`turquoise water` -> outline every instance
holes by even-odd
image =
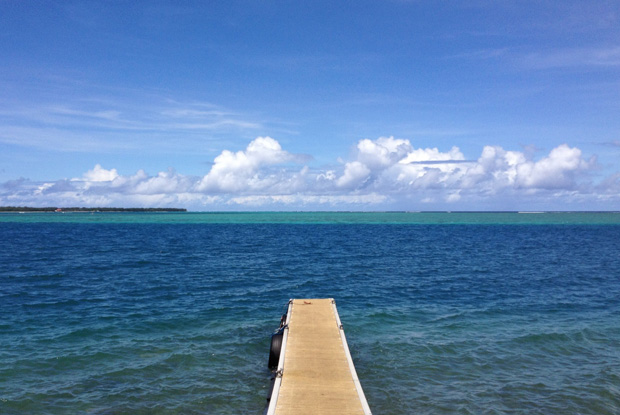
[[[620,224],[620,212],[500,212],[494,213],[472,212],[456,212],[452,213],[442,212],[241,212],[237,213],[223,212],[204,213],[200,212],[166,213],[101,213],[75,212],[57,213],[47,212],[45,213],[0,213],[0,222],[39,223],[152,223],[177,223],[196,224],[201,223],[224,224],[256,224],[261,223],[284,224],[547,224],[571,224],[575,225],[594,224]]]
[[[290,297],[335,297],[353,358],[373,414],[619,414],[620,406],[620,215],[613,213],[477,214],[473,213],[329,213],[33,214],[0,214],[0,317],[0,414],[262,414],[269,385],[268,358],[269,337]]]

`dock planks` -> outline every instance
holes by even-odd
[[[287,318],[288,327],[283,344],[279,367],[281,375],[280,382],[276,378],[276,384],[267,413],[275,415],[300,415],[304,414],[321,415],[366,415],[371,414],[352,362],[335,304],[334,299],[296,299],[291,301]]]

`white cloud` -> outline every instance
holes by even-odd
[[[526,161],[517,165],[517,184],[522,187],[529,188],[558,189],[573,189],[576,185],[575,176],[579,172],[588,170],[594,164],[594,158],[588,162],[584,160],[580,149],[576,148],[570,148],[568,145],[564,144],[553,149],[548,156],[537,162]]]
[[[191,190],[194,184],[190,177],[177,174],[174,170],[171,169],[166,172],[159,172],[157,176],[146,178],[143,180],[139,181],[135,187],[135,193],[152,195],[157,194],[165,194],[184,193]],[[143,172],[139,172],[140,176],[142,176]]]
[[[457,192],[450,193],[445,197],[446,202],[452,203],[457,202],[461,199],[460,192],[456,191]]]
[[[452,147],[449,152],[445,153],[440,152],[437,148],[413,149],[408,153],[406,157],[399,161],[400,164],[419,163],[434,161],[458,161],[465,160],[465,158],[458,147]]]
[[[359,161],[355,161],[350,163],[346,163],[343,175],[336,180],[336,185],[341,188],[354,189],[360,186],[367,180],[370,173],[370,169],[366,165]]]
[[[358,152],[358,160],[371,169],[384,168],[400,160],[413,149],[408,140],[398,139],[391,137],[382,137],[374,141],[365,138],[359,142],[357,146]]]
[[[119,177],[117,170],[115,169],[105,170],[100,164],[96,164],[94,168],[84,173],[83,177],[84,181],[91,182],[105,182],[112,181],[118,177]]]
[[[437,148],[417,148],[408,140],[383,137],[375,140],[365,139],[359,141],[353,159],[343,163],[339,168],[319,168],[306,165],[307,159],[284,150],[278,141],[269,137],[258,137],[250,142],[245,150],[235,152],[226,150],[216,157],[210,171],[203,177],[184,175],[172,169],[152,175],[140,170],[131,175],[123,175],[113,168],[107,169],[98,164],[79,178],[36,183],[23,179],[11,181],[0,185],[0,204],[43,206],[53,205],[112,206],[181,206],[196,210],[228,207],[249,208],[334,208],[347,209],[356,207],[367,209],[411,208],[427,206],[453,208],[464,206],[475,208],[488,201],[493,206],[512,207],[517,200],[523,206],[555,203],[556,209],[572,202],[578,206],[589,201],[604,203],[620,199],[618,174],[597,183],[593,182],[591,172],[597,168],[595,156],[585,159],[579,148],[561,144],[537,159],[523,152],[504,149],[498,146],[484,146],[478,159],[468,160],[456,146],[444,151]]]
[[[389,199],[384,195],[374,193],[358,195],[302,195],[298,194],[292,195],[259,195],[234,197],[228,200],[228,205],[248,206],[257,208],[278,205],[282,206],[309,207],[318,207],[357,206],[375,206],[385,202]]]
[[[235,153],[225,150],[215,158],[214,163],[209,173],[203,178],[198,186],[198,191],[226,193],[230,192],[251,191],[263,190],[269,187],[280,183],[283,178],[270,173],[262,168],[284,163],[295,159],[295,156],[283,150],[278,142],[270,137],[258,137],[249,144],[245,151],[239,151]]]

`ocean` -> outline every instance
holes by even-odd
[[[271,376],[267,368],[270,338],[290,298],[335,298],[360,381],[373,414],[620,414],[620,213],[307,213],[0,213],[0,414],[263,414]]]

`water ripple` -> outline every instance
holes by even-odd
[[[617,367],[620,338],[620,242],[616,227],[595,226],[411,225],[136,224],[74,223],[22,224],[0,223],[0,233],[6,245],[0,254],[0,375],[0,413],[88,414],[198,414],[263,413],[270,378],[266,366],[269,338],[289,297],[336,297],[356,368],[374,414],[620,414],[620,379]]]

